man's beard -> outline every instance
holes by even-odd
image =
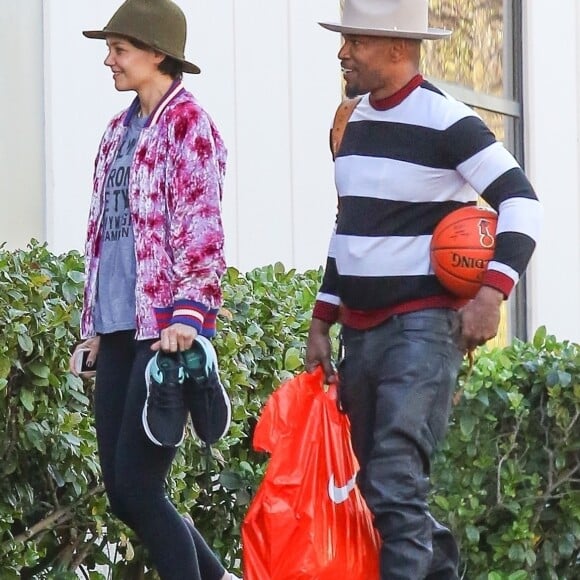
[[[356,85],[350,84],[347,83],[345,87],[345,93],[348,98],[352,98],[365,94],[366,92]]]

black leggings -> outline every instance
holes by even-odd
[[[98,447],[103,479],[112,512],[135,532],[146,547],[162,580],[221,580],[225,570],[194,526],[180,515],[168,498],[165,491],[165,480],[177,450],[156,446],[147,439],[141,423],[141,416],[146,394],[144,373],[147,362],[154,353],[149,349],[153,341],[135,341],[133,330],[101,335],[96,377],[95,413]]]

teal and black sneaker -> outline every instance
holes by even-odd
[[[211,342],[203,336],[198,336],[189,350],[180,353],[181,361],[185,374],[183,388],[184,398],[191,417],[193,429],[198,438],[208,446],[216,442],[224,436],[229,428],[231,420],[231,405],[227,394],[219,378],[216,352]]]
[[[183,442],[188,413],[183,396],[184,371],[176,354],[159,351],[148,363],[145,372],[147,395],[142,414],[142,423],[147,437],[156,445],[164,447],[177,447]]]

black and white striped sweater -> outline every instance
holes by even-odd
[[[405,88],[382,102],[370,104],[369,95],[363,97],[351,116],[335,161],[335,178],[339,199],[336,225],[331,240],[324,277],[313,316],[334,323],[339,318],[347,325],[365,327],[392,314],[436,306],[460,306],[460,302],[446,291],[434,276],[429,257],[429,247],[434,228],[441,219],[455,209],[476,203],[478,194],[498,212],[495,257],[489,264],[483,283],[499,290],[507,297],[525,269],[534,250],[540,227],[541,207],[531,185],[513,156],[502,146],[475,112],[417,75]]]

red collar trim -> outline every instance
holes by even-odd
[[[398,105],[413,91],[422,84],[423,80],[424,80],[421,74],[417,74],[403,87],[395,93],[383,99],[373,100],[371,96],[368,101],[375,110],[388,110]]]

